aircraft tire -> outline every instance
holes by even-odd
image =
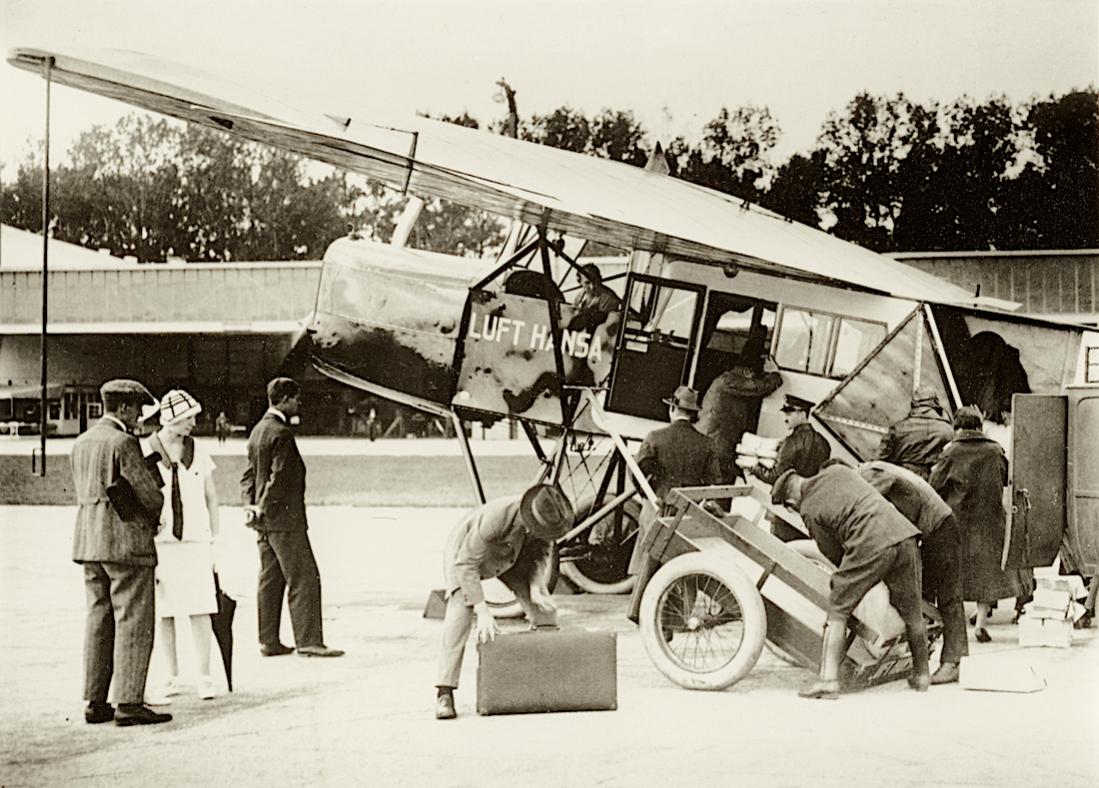
[[[640,612],[640,629],[643,646],[657,669],[673,682],[687,689],[704,690],[721,690],[742,679],[757,662],[763,647],[767,625],[765,608],[759,591],[735,563],[727,558],[700,551],[675,557],[654,574],[642,598]]]
[[[592,560],[562,562],[560,572],[579,589],[587,593],[604,595],[631,593],[635,583],[635,576],[627,574],[626,570],[636,537],[642,507],[635,499],[625,501],[621,508],[624,519],[630,532],[611,555],[611,566],[598,565]],[[580,522],[597,508],[594,494],[580,499],[576,505],[576,523]],[[591,528],[565,544],[574,544],[581,540],[586,544]],[[608,493],[603,497],[603,502],[611,500],[614,496]]]

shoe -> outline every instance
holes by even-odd
[[[172,720],[172,714],[156,712],[140,704],[120,704],[115,719],[116,725],[121,726],[148,725],[165,723]]]
[[[198,677],[198,695],[200,699],[207,700],[213,699],[217,695],[213,679],[208,675]]]
[[[437,698],[436,709],[436,719],[444,720],[445,719],[454,719],[457,715],[454,703],[453,693],[450,691],[440,691]]]
[[[907,682],[910,687],[918,692],[927,692],[930,684],[930,677],[925,673],[918,675],[911,675],[908,677]]]
[[[99,724],[111,721],[115,718],[115,709],[109,703],[103,702],[90,702],[85,709],[85,719],[87,724]]]
[[[170,705],[172,701],[165,687],[158,687],[151,689],[147,689],[143,699],[146,706],[165,706]]]
[[[813,699],[837,699],[839,696],[839,682],[834,680],[816,680],[798,692],[799,697]]]
[[[955,683],[959,681],[959,667],[957,663],[951,662],[942,662],[939,667],[931,677],[929,682],[933,685]]]
[[[330,648],[322,644],[321,645],[299,646],[297,649],[299,656],[308,657],[338,657],[343,656],[345,652],[342,650]]]
[[[295,652],[293,648],[279,643],[273,644],[261,644],[260,649],[262,655],[268,657],[284,655]]]
[[[1074,629],[1086,629],[1092,627],[1092,614],[1089,612],[1085,612],[1074,624]]]
[[[985,628],[980,628],[975,633],[975,638],[978,642],[983,643],[987,643],[992,641],[991,637]]]

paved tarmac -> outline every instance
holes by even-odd
[[[185,693],[169,708],[177,718],[167,725],[135,728],[84,724],[80,699],[83,602],[81,571],[68,561],[73,507],[0,507],[0,699],[0,786],[104,785],[379,786],[917,786],[1094,786],[1099,772],[1099,638],[1095,629],[1079,633],[1072,649],[1018,649],[1008,610],[996,611],[990,644],[971,643],[972,652],[1030,663],[1047,679],[1046,690],[1030,694],[971,692],[952,684],[917,695],[900,681],[831,701],[805,701],[795,695],[809,672],[783,664],[766,651],[747,678],[723,692],[690,692],[669,683],[649,662],[635,627],[623,618],[624,597],[558,596],[562,625],[618,632],[618,711],[479,718],[474,711],[476,655],[470,647],[458,696],[460,719],[444,723],[433,720],[433,681],[441,623],[420,617],[428,590],[439,583],[441,544],[458,511],[323,507],[311,510],[312,538],[323,578],[326,641],[349,652],[342,659],[260,658],[255,643],[254,576],[256,560],[251,535],[240,523],[240,509],[225,507],[220,569],[228,587],[241,597],[236,619],[235,692],[204,702]],[[287,620],[283,640],[292,640]]]

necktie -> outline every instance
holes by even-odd
[[[178,463],[172,463],[171,468],[172,473],[171,482],[172,529],[173,536],[178,540],[182,540],[184,519],[178,472]]]

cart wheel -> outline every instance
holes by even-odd
[[[757,662],[763,646],[766,630],[766,615],[762,598],[756,588],[731,560],[701,552],[694,552],[673,559],[656,572],[645,591],[641,601],[640,624],[642,641],[651,660],[662,673],[677,684],[689,689],[715,690],[724,689],[744,677]]]
[[[823,554],[812,539],[800,539],[787,542],[786,546],[803,556],[811,560],[829,571],[834,571],[835,567],[831,563]],[[765,645],[769,652],[782,661],[796,667],[812,667],[788,653],[767,639]]]
[[[496,618],[509,619],[516,619],[524,617],[524,611],[511,590],[501,581],[495,578],[482,580],[482,587],[488,607]],[[547,585],[551,593],[555,590],[560,574],[558,547],[554,545],[550,576]]]
[[[560,567],[561,573],[580,589],[591,594],[619,594],[631,592],[636,578],[627,571],[638,532],[641,507],[637,500],[626,500],[620,509],[622,516],[620,530],[615,534],[613,511],[567,542],[559,545],[567,557]],[[580,522],[605,502],[612,499],[613,495],[607,495],[597,507],[594,495],[580,500],[576,506],[577,515],[575,523]],[[567,560],[570,553],[577,557]]]

